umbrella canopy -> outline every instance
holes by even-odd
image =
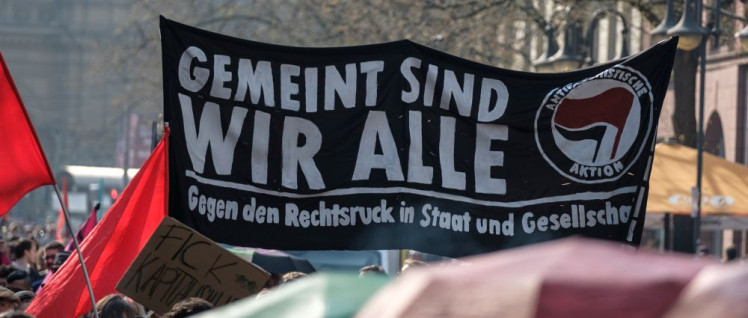
[[[280,274],[296,271],[309,274],[317,271],[314,267],[308,260],[291,255],[281,251],[252,248],[238,247],[227,247],[227,249],[233,253],[271,273]]]
[[[660,143],[656,145],[655,155],[650,178],[650,186],[646,212],[676,212],[689,213],[691,209],[691,189],[696,185],[697,161],[697,151],[692,148],[680,145]],[[702,213],[726,213],[744,215],[748,215],[748,167],[733,163],[710,154],[704,152],[702,183]]]
[[[382,289],[370,300],[356,317],[361,318],[406,317],[490,317],[541,318],[584,317],[632,318],[661,317],[676,300],[680,292],[701,269],[714,262],[697,260],[685,255],[665,255],[639,251],[608,242],[572,238],[464,259],[462,263],[416,269],[403,275],[398,281]]]
[[[388,283],[389,278],[385,276],[368,276],[359,278],[357,274],[351,273],[317,273],[273,289],[259,298],[249,298],[194,316],[198,318],[230,318],[251,317],[294,318],[298,317],[315,318],[327,317],[332,318],[352,317],[372,294]]]
[[[672,310],[664,317],[669,318],[695,318],[706,317],[739,318],[748,317],[748,265],[737,263],[732,263],[728,265],[716,265],[705,268],[688,286]]]

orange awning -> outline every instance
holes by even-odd
[[[677,213],[691,213],[691,190],[696,184],[697,162],[697,151],[692,148],[680,145],[668,144],[656,144],[655,156],[650,179],[650,187],[647,208],[647,212],[662,213],[668,212]],[[702,213],[709,214],[729,214],[748,215],[748,167],[730,162],[708,153],[704,153],[702,181]]]

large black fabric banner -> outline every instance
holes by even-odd
[[[220,243],[279,249],[412,249],[453,257],[495,250],[572,235],[579,235],[638,244],[642,231],[656,126],[669,80],[677,40],[666,41],[623,61],[567,73],[538,74],[505,70],[465,60],[407,41],[343,48],[298,48],[251,42],[205,31],[161,18],[163,58],[165,117],[171,128],[169,214]]]

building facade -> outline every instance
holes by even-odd
[[[52,169],[56,174],[69,164],[110,166],[114,164],[116,130],[110,128],[119,123],[117,118],[122,116],[112,108],[121,84],[102,65],[100,53],[111,48],[116,30],[129,14],[128,0],[7,0],[0,2],[0,49],[26,107]],[[24,211],[23,216],[31,218],[43,216],[44,211],[49,205],[50,191],[35,191],[22,200],[13,210]]]

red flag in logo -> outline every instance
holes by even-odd
[[[609,154],[610,159],[614,158],[617,153],[619,144],[623,131],[625,125],[634,100],[634,95],[629,90],[619,87],[615,87],[592,97],[584,99],[572,99],[568,98],[564,99],[557,109],[554,120],[555,124],[567,129],[581,130],[579,134],[580,137],[585,135],[585,130],[593,129],[592,125],[599,124],[606,124],[610,125],[616,129],[614,142],[610,156]],[[601,132],[596,132],[592,131],[588,135],[597,136],[598,148],[602,137],[606,129],[603,128]],[[572,131],[565,133],[572,136]]]
[[[90,279],[97,301],[109,294],[114,293],[116,285],[166,214],[167,209],[168,177],[167,158],[168,130],[162,140],[101,221],[85,239],[80,246],[89,274]],[[37,317],[55,318],[81,317],[93,307],[90,300],[78,257],[72,254],[45,286],[41,288],[27,310],[28,313]]]
[[[1,54],[0,55],[0,113],[0,215],[7,213],[10,209],[23,195],[36,188],[43,185],[53,185],[55,181],[22,102]]]

